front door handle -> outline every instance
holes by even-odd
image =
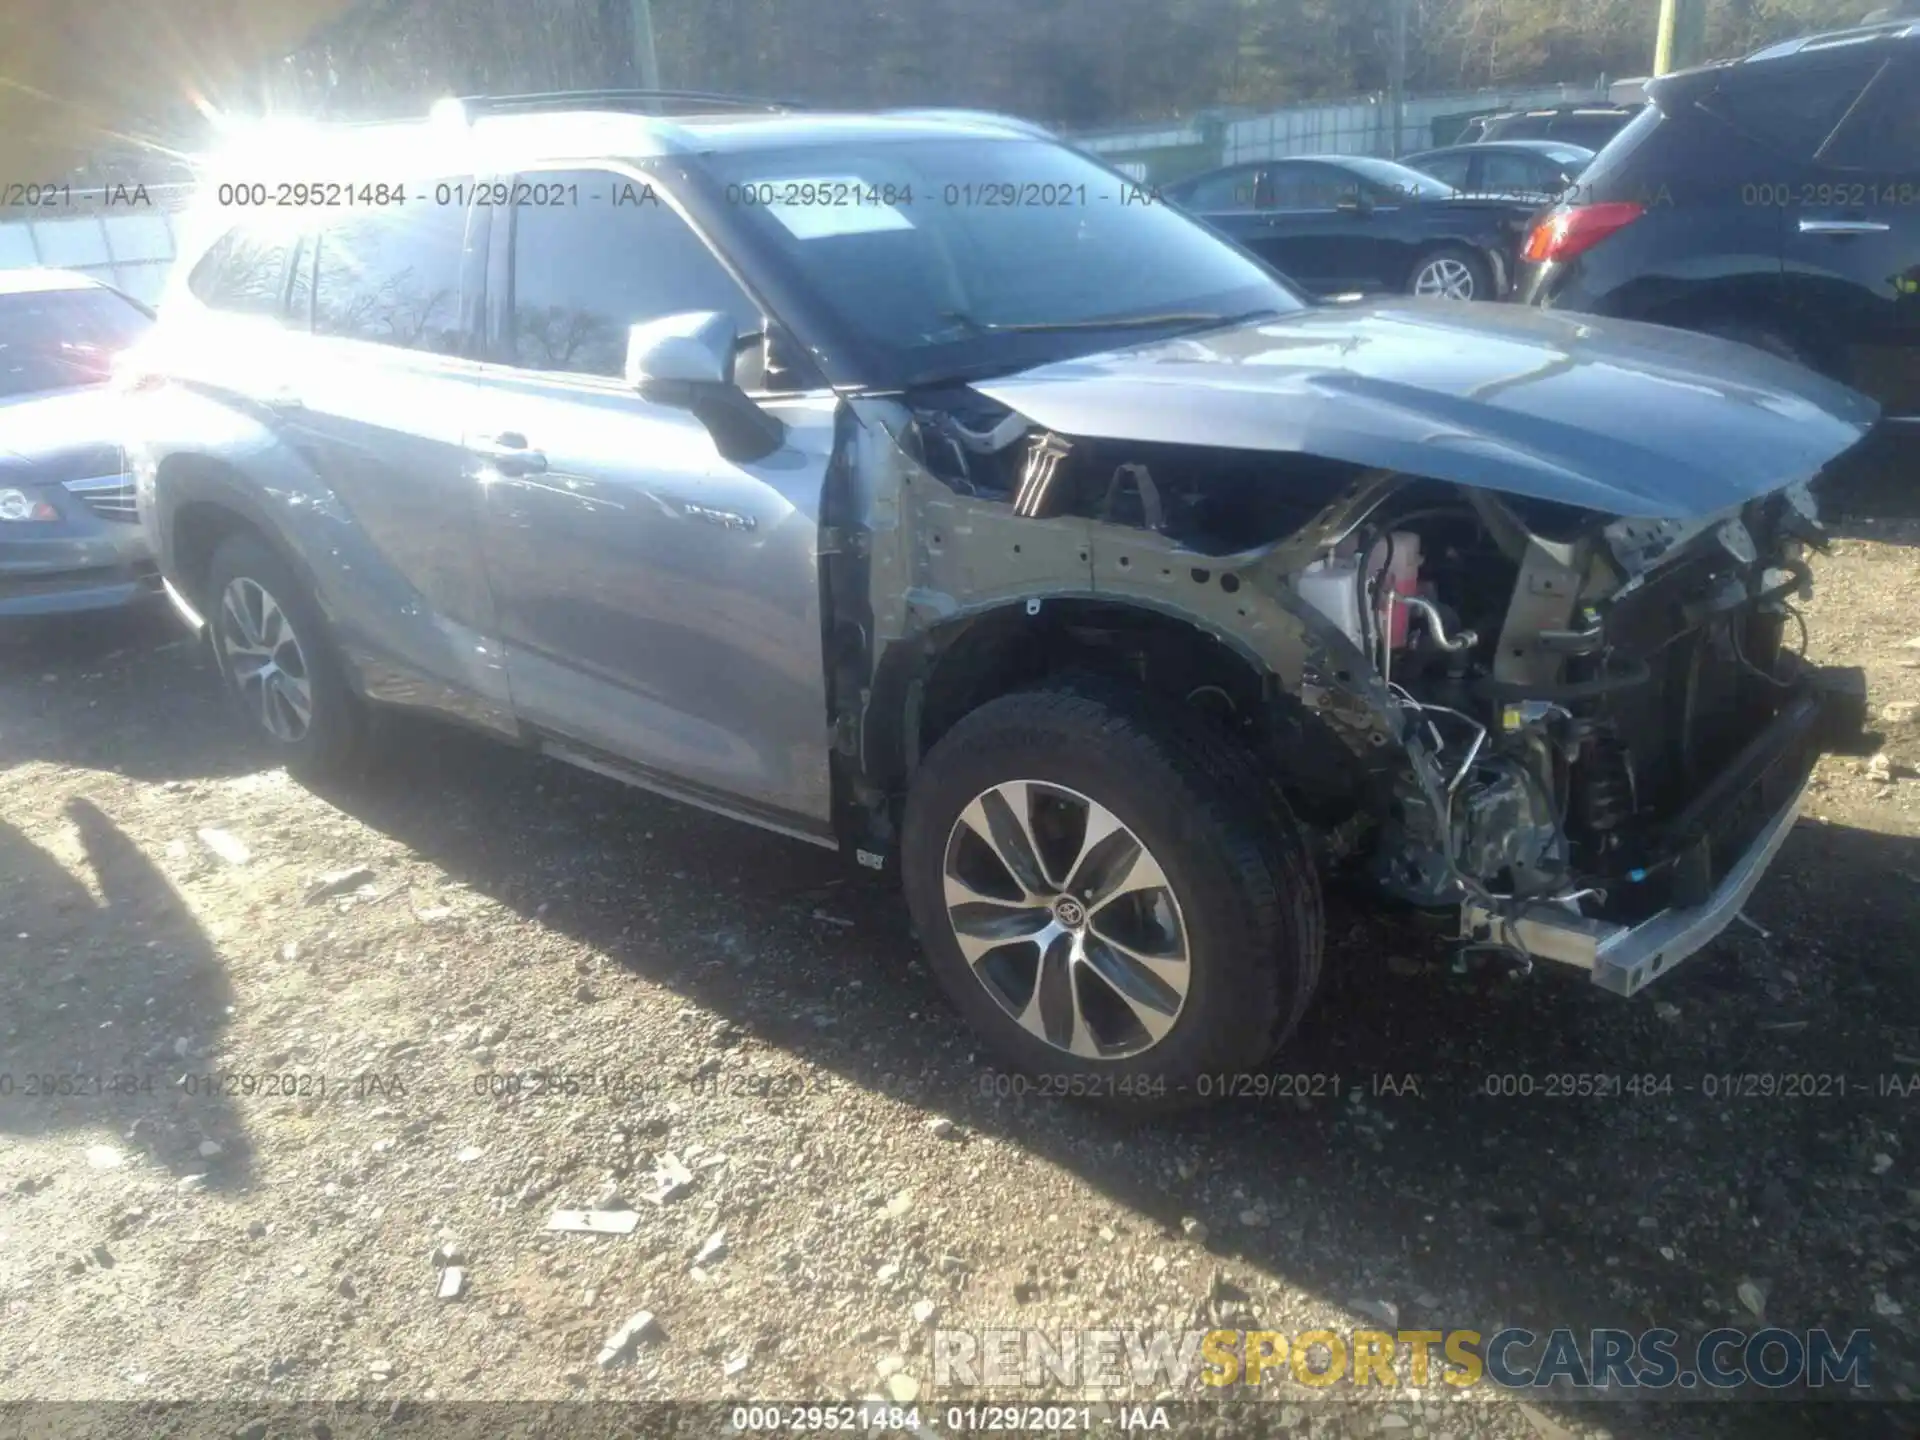
[[[472,442],[471,449],[485,459],[491,468],[505,476],[518,476],[545,472],[548,468],[548,460],[543,452],[529,447],[525,436],[517,432],[503,432],[497,435]]]
[[[1889,233],[1892,227],[1888,222],[1852,219],[1820,219],[1802,218],[1798,223],[1799,233],[1809,235],[1863,235]]]

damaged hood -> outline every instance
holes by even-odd
[[[1307,454],[1633,517],[1696,519],[1810,476],[1863,438],[1879,415],[1868,398],[1758,349],[1663,327],[1505,305],[1399,299],[1330,307],[1045,366],[972,387],[1042,427],[1069,436]]]

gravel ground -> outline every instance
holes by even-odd
[[[1920,1389],[1920,982],[1920,720],[1920,521],[1850,518],[1811,616],[1816,656],[1868,667],[1888,761],[1824,760],[1806,816],[1741,927],[1634,1003],[1558,977],[1457,976],[1425,942],[1336,897],[1324,990],[1282,1070],[1324,1079],[1323,1090],[1139,1126],[1025,1095],[985,1069],[920,967],[896,895],[827,855],[438,727],[403,725],[369,781],[321,796],[260,765],[218,697],[211,667],[165,616],[65,625],[0,644],[0,1076],[0,1401],[224,1399],[244,1403],[450,1400],[955,1398],[932,1382],[932,1326],[1353,1328],[1383,1321],[1432,1328],[1773,1325],[1873,1331],[1876,1393],[1905,1401]],[[1909,1406],[1531,1404],[1438,1388],[1359,1406],[1298,1390],[1253,1421],[1174,1415],[1176,1430],[1513,1437],[1912,1435]],[[1845,1095],[1709,1097],[1709,1075],[1844,1076]],[[1559,1074],[1669,1076],[1671,1093],[1546,1099]],[[129,1077],[120,1093],[27,1096],[32,1074]],[[554,1209],[630,1211],[630,1234],[551,1232]],[[602,1346],[640,1310],[656,1318],[606,1365]],[[541,1094],[498,1078],[527,1070],[565,1077]],[[1883,1075],[1917,1083],[1915,1099],[1880,1093]],[[189,1077],[294,1076],[214,1086]]]

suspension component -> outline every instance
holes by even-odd
[[[1601,729],[1588,734],[1582,747],[1577,774],[1578,816],[1603,850],[1612,848],[1619,838],[1612,833],[1630,821],[1638,809],[1637,787],[1630,752],[1611,731]]]

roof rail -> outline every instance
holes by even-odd
[[[1839,30],[1822,32],[1783,41],[1754,52],[1746,57],[1749,61],[1776,59],[1805,52],[1882,39],[1908,39],[1920,37],[1920,18],[1906,16]]]
[[[1056,139],[1055,134],[1042,124],[1017,116],[981,109],[957,107],[916,107],[891,108],[881,113],[896,117],[994,124],[1013,129],[1037,138]]]
[[[548,92],[498,96],[457,96],[458,105],[469,114],[561,112],[571,110],[619,110],[663,115],[672,111],[739,110],[779,113],[807,108],[795,101],[693,90],[621,88]]]

